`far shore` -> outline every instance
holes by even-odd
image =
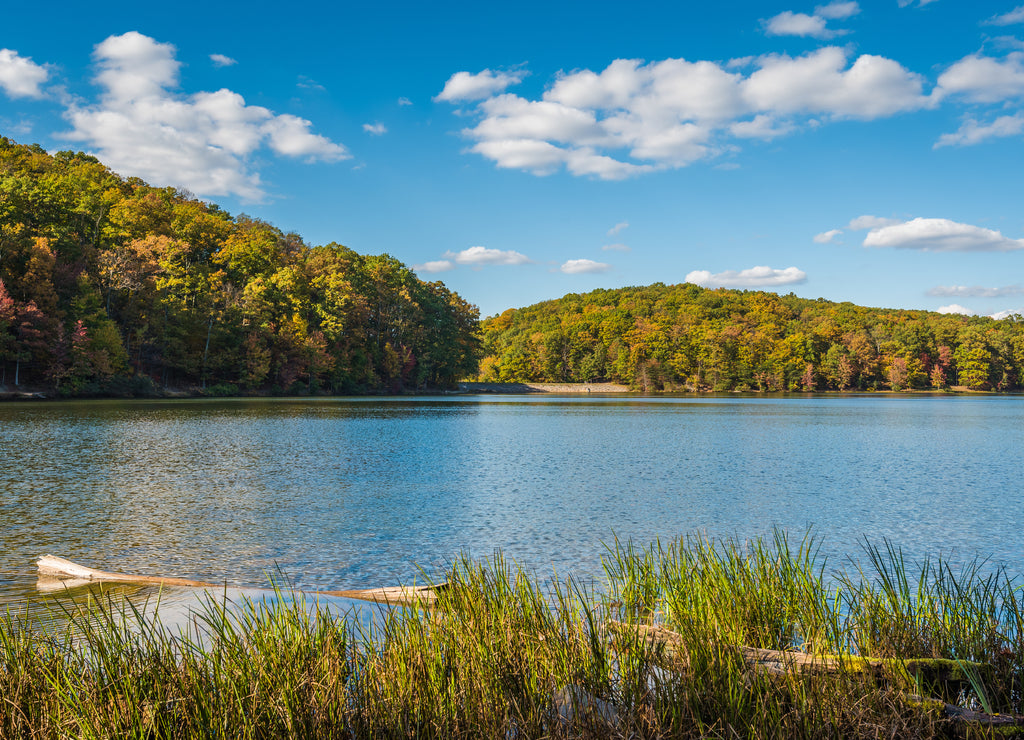
[[[722,391],[683,391],[679,390],[642,392],[626,385],[608,382],[581,383],[497,382],[458,382],[457,388],[447,389],[438,388],[404,389],[397,392],[370,391],[351,395],[376,396],[442,395],[471,395],[484,394],[507,395],[535,394],[590,395],[617,395],[628,394],[642,396],[677,395],[749,395],[764,396],[865,394],[870,395],[902,395],[906,394],[939,396],[954,395],[1020,395],[1012,392],[982,391],[972,390],[965,386],[953,386],[944,390],[919,390],[907,389],[896,391],[886,389],[864,390],[793,392],[744,390]],[[311,398],[335,396],[327,392],[288,394],[262,392],[218,393],[216,388],[206,390],[198,387],[153,389],[150,393],[136,395],[115,393],[103,394],[64,395],[48,388],[24,386],[18,387],[0,385],[0,401],[61,401],[94,398],[119,399],[132,399],[268,398],[295,395]]]
[[[634,392],[629,386],[612,383],[548,383],[514,382],[501,383],[489,382],[460,382],[458,390],[468,393],[518,394],[531,393],[588,394],[618,394]]]

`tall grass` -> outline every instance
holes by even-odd
[[[897,547],[867,548],[863,569],[828,574],[812,536],[791,544],[784,532],[746,542],[693,537],[643,548],[615,541],[604,557],[607,581],[601,592],[574,580],[547,584],[500,556],[483,562],[460,557],[444,573],[446,584],[431,607],[382,608],[373,620],[329,611],[323,602],[286,592],[233,604],[209,595],[186,628],[171,630],[129,601],[102,599],[68,612],[64,629],[41,628],[9,614],[0,624],[0,738],[239,738],[844,737],[933,737],[987,731],[982,727],[947,722],[941,702],[1021,714],[1023,607],[1020,589],[1006,574],[977,562],[955,572],[941,558],[908,565]],[[796,671],[779,655],[815,656]],[[751,660],[752,648],[759,648],[772,659]]]

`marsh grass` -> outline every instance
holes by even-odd
[[[946,721],[942,701],[1003,713],[1021,713],[1022,607],[1020,587],[1004,573],[977,561],[955,572],[941,558],[908,565],[897,547],[867,548],[863,569],[828,574],[812,536],[792,545],[783,531],[769,537],[748,542],[691,538],[642,548],[614,541],[603,558],[608,580],[600,592],[576,580],[541,580],[498,555],[488,561],[455,560],[442,576],[447,583],[431,608],[380,608],[373,619],[333,612],[320,600],[279,590],[269,598],[236,602],[210,594],[185,628],[166,629],[152,611],[103,597],[66,613],[62,629],[40,627],[8,614],[0,626],[0,738],[238,738],[843,737],[929,737],[985,735],[986,727]],[[821,659],[820,668],[796,671],[750,661],[739,647],[794,651]],[[640,625],[659,625],[672,630],[672,644],[643,637]]]

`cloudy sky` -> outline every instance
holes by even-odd
[[[5,9],[0,36],[0,133],[23,143],[90,152],[123,174],[186,189],[233,212],[260,217],[315,244],[337,241],[365,253],[390,253],[428,279],[440,279],[489,314],[574,292],[662,282],[763,289],[868,305],[998,315],[1024,311],[1024,5],[930,0],[692,3],[615,2],[423,3],[178,3],[170,5],[111,2],[54,9],[44,18],[24,2]]]

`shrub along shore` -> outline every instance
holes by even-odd
[[[572,580],[546,584],[498,555],[490,561],[457,560],[447,569],[432,605],[383,608],[372,623],[331,612],[313,597],[280,598],[226,605],[210,595],[185,629],[169,630],[128,602],[97,601],[68,617],[65,629],[44,629],[9,613],[0,626],[0,736],[7,738],[220,737],[287,738],[794,737],[977,737],[1015,734],[1024,720],[1024,601],[1016,578],[979,560],[957,569],[938,557],[910,565],[896,547],[867,545],[863,568],[828,574],[812,537],[792,545],[782,531],[773,536],[748,542],[691,538],[642,548],[616,542],[603,558],[608,581],[602,591]]]

